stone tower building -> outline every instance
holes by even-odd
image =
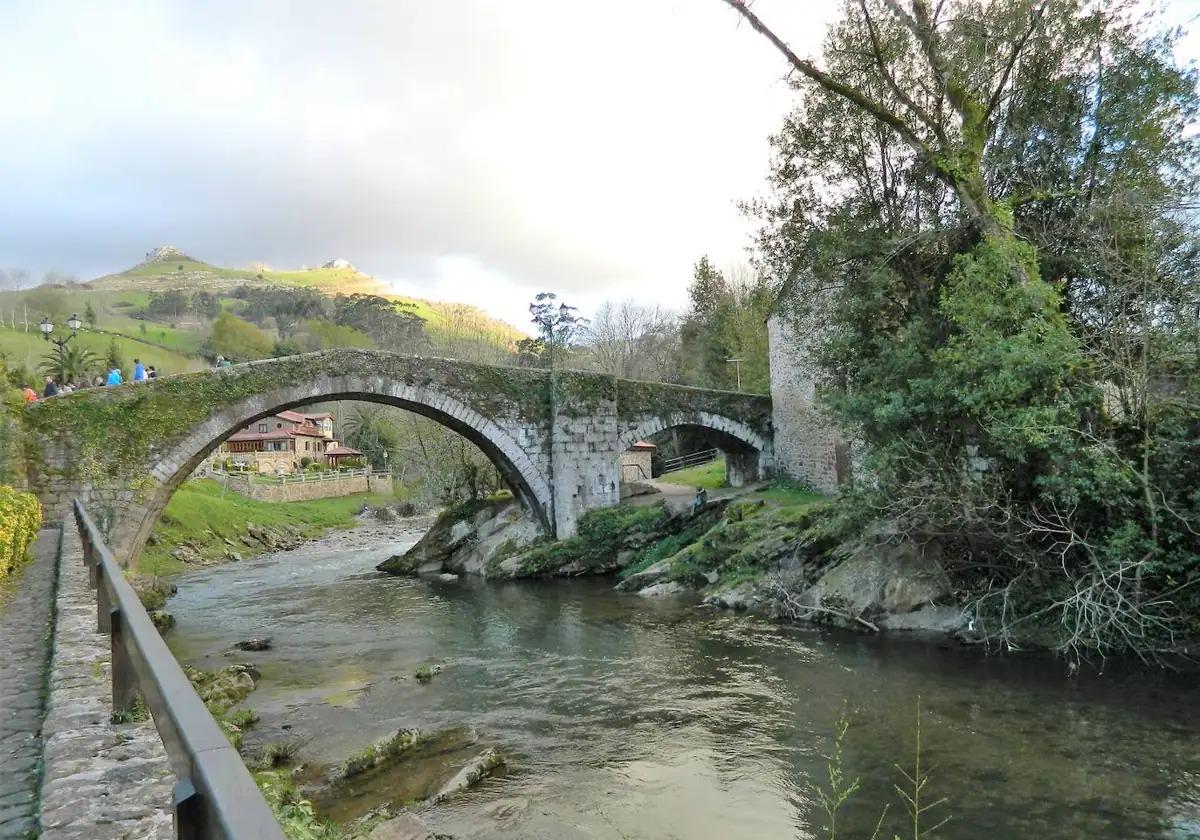
[[[812,330],[806,329],[789,313],[787,304],[796,286],[794,275],[783,286],[767,320],[769,354],[770,388],[773,405],[775,472],[823,492],[832,492],[841,484],[850,481],[850,446],[821,410],[816,383],[817,373],[812,361],[809,348]]]

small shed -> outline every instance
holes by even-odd
[[[631,447],[621,454],[619,460],[621,480],[624,484],[647,480],[652,477],[652,455],[657,448],[655,444],[642,440],[634,443]]]

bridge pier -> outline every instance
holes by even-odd
[[[761,473],[760,453],[752,450],[744,451],[733,450],[725,452],[725,470],[726,482],[732,487],[741,487],[759,480],[763,477]]]

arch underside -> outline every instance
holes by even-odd
[[[731,418],[706,412],[690,412],[647,417],[632,425],[619,439],[619,451],[625,451],[636,442],[675,429],[695,429],[702,432],[703,436],[726,455],[726,479],[731,486],[740,486],[760,479],[771,472],[773,464],[769,443],[760,435],[745,424]]]
[[[341,377],[339,382],[281,389],[276,392],[256,395],[219,411],[199,426],[156,463],[150,473],[159,481],[129,546],[127,561],[132,561],[140,552],[172,494],[230,435],[262,418],[315,403],[334,401],[362,401],[397,407],[431,419],[459,434],[475,445],[491,460],[524,508],[548,533],[552,531],[551,495],[549,485],[534,459],[501,424],[481,414],[462,402],[441,392],[397,383],[351,382],[352,377]]]
[[[693,428],[701,430],[712,440],[715,446],[725,452],[769,454],[769,448],[763,437],[745,424],[727,417],[706,412],[684,413],[661,416],[650,416],[641,419],[619,437],[619,450],[624,451],[638,441],[677,428]]]

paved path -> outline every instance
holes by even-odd
[[[37,836],[38,787],[41,765],[43,708],[50,652],[51,626],[59,537],[57,528],[42,530],[33,547],[33,560],[20,571],[13,591],[0,609],[0,838],[24,838]]]
[[[44,765],[40,810],[41,840],[169,840],[172,836],[171,792],[174,781],[162,743],[151,721],[118,725],[111,724],[111,677],[109,637],[96,631],[96,603],[82,559],[82,548],[77,530],[69,527],[64,533],[56,605],[57,615],[44,727]]]

